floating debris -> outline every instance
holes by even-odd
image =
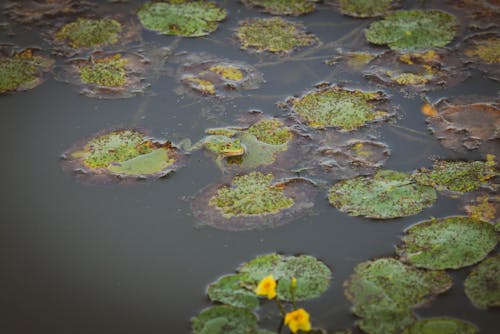
[[[476,307],[483,309],[500,306],[500,255],[496,255],[486,259],[482,262],[472,271],[464,282],[465,292],[467,296]]]
[[[63,168],[77,172],[79,176],[86,177],[89,181],[103,182],[124,179],[140,179],[161,178],[181,167],[184,157],[180,150],[168,142],[156,140],[136,130],[123,129],[106,132],[95,136],[84,142],[77,144],[63,155]]]
[[[398,334],[403,329],[414,322],[415,318],[412,309],[428,301],[433,297],[446,291],[452,286],[452,278],[443,271],[429,271],[415,268],[404,264],[394,258],[382,258],[376,260],[364,262],[355,267],[354,272],[344,284],[344,291],[347,298],[353,305],[352,312],[362,318],[356,324],[365,332],[371,334]]]
[[[492,224],[464,216],[446,217],[445,218],[433,219],[416,224],[406,230],[402,245],[396,248],[396,252],[406,261],[418,267],[432,269],[457,269],[477,263],[487,256],[487,254],[496,247],[498,239],[497,235]]]
[[[448,13],[438,10],[398,10],[386,16],[381,20],[371,24],[369,28],[365,31],[365,36],[370,43],[381,45],[387,45],[392,49],[398,51],[414,51],[439,47],[444,47],[454,39],[457,29],[457,21],[456,17]]]
[[[225,19],[227,14],[225,9],[219,8],[216,3],[207,1],[172,0],[164,2],[149,2],[144,4],[138,12],[138,16],[140,21],[145,28],[166,35],[177,35],[187,37],[198,37],[208,35],[216,30],[219,22]]]
[[[257,332],[258,328],[256,315],[245,309],[224,305],[207,308],[197,316],[191,319],[192,330],[193,334],[204,334],[217,333],[232,334],[255,333]]]
[[[479,333],[478,328],[473,324],[456,319],[440,317],[441,318],[434,318],[418,320],[403,331],[402,334],[430,334],[434,333],[439,334],[475,334]]]
[[[234,177],[228,185],[211,185],[200,192],[196,197],[192,207],[195,217],[202,222],[219,229],[237,231],[242,230],[261,229],[279,226],[297,218],[307,210],[313,207],[314,187],[310,182],[304,179],[295,178],[278,181],[274,181],[273,173],[263,174],[259,172],[252,173]]]
[[[461,48],[464,55],[465,60],[471,64],[471,66],[477,68],[485,73],[490,78],[497,81],[500,81],[500,38],[499,34],[491,33],[480,33],[468,37]]]
[[[353,216],[365,216],[369,218],[384,219],[396,218],[413,215],[432,205],[436,199],[436,191],[431,187],[416,184],[415,180],[408,174],[390,170],[380,170],[372,177],[366,177],[362,176],[347,180],[340,181],[332,186],[329,191],[328,198],[331,204],[341,211]]]
[[[309,13],[315,11],[315,7],[314,3],[318,0],[241,0],[245,5],[249,7],[257,7],[262,8],[262,11],[268,13],[275,15],[290,15],[297,16]]]
[[[112,53],[94,52],[87,58],[74,59],[67,61],[65,65],[56,67],[56,71],[55,79],[77,85],[82,87],[81,93],[90,97],[103,98],[128,98],[144,92],[149,85],[145,79],[146,74],[149,70],[149,61],[137,54],[127,53]]]
[[[12,46],[8,45],[0,45],[0,94],[11,92],[28,90],[34,88],[39,85],[44,81],[44,74],[51,70],[54,61],[41,53],[40,49],[29,48],[18,51]]]
[[[342,14],[354,17],[363,18],[383,16],[387,14],[399,5],[399,0],[335,0],[335,3],[337,3]],[[327,2],[333,2],[332,0],[328,0]]]
[[[258,52],[266,51],[283,55],[287,55],[293,50],[300,47],[309,46],[318,42],[318,39],[313,35],[305,32],[303,26],[297,23],[285,20],[279,17],[271,18],[253,18],[242,21],[236,31],[236,36],[240,42],[241,48]]]
[[[342,87],[325,84],[314,90],[298,98],[294,97],[290,98],[286,101],[286,105],[306,123],[309,127],[318,128],[332,127],[337,128],[341,131],[352,131],[364,126],[369,123],[386,120],[393,115],[387,109],[386,103],[387,99],[386,95],[381,91],[375,92],[365,92],[358,90],[350,90]]]

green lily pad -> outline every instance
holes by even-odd
[[[144,4],[138,12],[139,19],[145,28],[162,34],[171,35],[178,35],[188,37],[196,37],[208,35],[216,30],[219,22],[226,18],[226,10],[218,7],[215,2],[201,1],[179,0],[173,0],[164,2],[149,2]]]
[[[369,28],[365,31],[365,36],[369,42],[380,45],[388,45],[391,49],[399,51],[412,51],[440,47],[444,47],[453,40],[457,30],[457,21],[456,17],[448,13],[438,10],[399,10],[388,15],[381,20],[371,24]]]
[[[476,334],[480,332],[477,327],[471,324],[457,319],[447,318],[442,317],[438,318],[425,319],[417,321],[405,329],[401,334]]]
[[[386,14],[393,9],[397,5],[398,1],[392,0],[338,0],[338,3],[341,13],[349,16],[362,18],[373,17],[381,16]]]
[[[38,49],[30,48],[18,51],[9,46],[0,46],[0,94],[11,92],[28,90],[34,88],[42,83],[44,79],[44,73],[50,71],[54,62],[53,60],[41,54]]]
[[[240,267],[239,272],[244,274],[244,279],[249,285],[252,288],[257,286],[258,282],[268,275],[272,275],[277,282],[277,299],[289,301],[293,299],[290,290],[291,280],[294,276],[297,280],[297,285],[295,293],[296,300],[304,300],[318,297],[326,291],[330,284],[331,278],[331,271],[326,265],[314,257],[306,255],[294,256],[284,256],[274,253],[258,257],[244,264]]]
[[[245,288],[243,284],[243,275],[237,274],[239,275],[230,275],[222,277],[208,287],[208,296],[211,300],[233,306],[251,310],[256,309],[259,305],[259,301],[255,292]]]
[[[191,320],[192,330],[194,334],[217,334],[221,333],[228,334],[247,334],[257,332],[258,328],[257,323],[257,317],[251,312],[245,309],[222,305],[209,308],[203,311]]]
[[[357,325],[366,332],[372,334],[386,334],[399,333],[405,327],[413,322],[415,317],[411,309],[429,300],[435,295],[442,293],[450,288],[452,284],[451,277],[442,271],[427,271],[408,266],[393,258],[383,258],[365,262],[356,266],[354,274],[344,284],[346,297],[353,303],[353,312],[362,318]]]
[[[350,131],[355,130],[369,123],[388,119],[390,115],[383,105],[386,100],[386,95],[382,92],[365,92],[357,90],[349,90],[338,86],[322,85],[318,89],[308,93],[299,98],[290,98],[287,102],[293,112],[299,116],[309,127],[316,128],[335,127],[342,131]]]
[[[292,134],[290,130],[279,120],[275,119],[263,119],[250,126],[248,132],[256,137],[260,141],[268,144],[275,145],[280,145],[288,143],[288,141],[292,139]]]
[[[486,259],[482,262],[472,271],[464,282],[465,292],[467,296],[476,307],[483,309],[500,306],[500,255],[496,255]]]
[[[383,170],[378,172],[372,177],[358,177],[351,179],[338,182],[330,188],[328,198],[331,204],[341,211],[353,216],[365,216],[370,218],[383,219],[402,217],[417,214],[425,208],[430,206],[436,201],[436,193],[432,187],[425,186],[416,184],[412,177],[408,174],[390,170]]]
[[[494,161],[486,161],[488,162],[476,161],[469,162],[463,161],[435,161],[432,170],[424,168],[419,169],[414,175],[415,180],[420,184],[434,187],[441,191],[446,191],[458,193],[464,193],[478,189],[482,186],[486,185],[488,180],[498,175]]]
[[[277,16],[272,18],[253,18],[240,22],[238,29],[236,31],[236,36],[240,43],[241,49],[247,49],[259,52],[266,51],[285,55],[297,48],[311,45],[317,43],[317,39],[314,35],[306,33],[300,24],[288,21]]]
[[[290,15],[297,16],[309,13],[315,10],[314,2],[318,0],[242,0],[243,3],[249,7],[258,7],[262,8],[262,11],[275,15]]]
[[[497,243],[498,239],[497,235],[492,224],[463,216],[457,216],[437,219],[433,219],[416,224],[406,230],[402,245],[396,248],[396,252],[406,261],[418,267],[433,269],[456,269],[468,266],[476,263],[482,260],[488,253],[494,249]]]

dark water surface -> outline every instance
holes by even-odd
[[[61,171],[59,156],[71,145],[104,129],[120,127],[140,127],[153,135],[178,140],[185,137],[202,138],[204,128],[234,124],[234,120],[251,109],[258,109],[269,115],[283,115],[275,104],[292,94],[299,94],[320,81],[351,82],[353,87],[376,88],[362,78],[329,67],[322,62],[336,49],[318,51],[313,56],[326,56],[321,59],[290,61],[275,56],[250,54],[240,50],[232,38],[232,32],[242,18],[268,15],[244,8],[238,1],[217,1],[228,10],[228,17],[215,33],[206,38],[181,39],[175,51],[204,52],[257,65],[267,81],[259,90],[244,92],[243,97],[230,100],[208,102],[191,96],[180,96],[173,91],[178,85],[174,76],[163,76],[152,85],[149,95],[120,100],[98,100],[79,95],[73,87],[50,78],[36,89],[0,97],[1,196],[0,201],[0,333],[11,334],[48,333],[54,334],[113,333],[189,333],[189,319],[209,304],[205,291],[207,285],[257,255],[271,252],[314,254],[333,270],[333,281],[330,288],[322,297],[303,304],[311,313],[313,325],[336,329],[352,327],[356,318],[349,311],[350,304],[343,295],[342,284],[358,263],[381,256],[391,256],[405,228],[424,219],[462,213],[459,201],[440,196],[434,206],[417,215],[384,223],[346,215],[331,207],[326,198],[326,189],[320,190],[315,202],[314,213],[281,227],[269,230],[238,233],[198,227],[190,209],[190,198],[205,186],[222,178],[212,158],[200,151],[193,153],[185,167],[165,179],[128,185],[87,185],[76,181],[73,175]],[[424,117],[420,114],[421,98],[406,97],[396,90],[386,89],[402,117],[394,124],[375,127],[382,140],[389,145],[392,153],[384,168],[408,171],[433,164],[428,157],[451,158],[478,158],[473,154],[467,156],[444,149],[427,130]],[[421,317],[450,316],[473,322],[486,334],[498,333],[499,310],[481,311],[473,307],[463,293],[463,281],[471,268],[450,272],[455,282],[452,289],[416,312]],[[335,40],[354,29],[359,29],[358,45],[367,48],[361,28],[373,20],[358,20],[342,16],[332,7],[320,5],[316,12],[297,19],[325,43]],[[440,97],[466,94],[497,95],[498,84],[473,71],[473,76],[458,86],[428,94],[433,101]],[[14,26],[15,36],[0,35],[0,41],[13,43],[22,47],[36,45],[49,48],[38,36],[38,30],[27,31]],[[143,40],[158,46],[167,46],[177,38],[143,31]],[[126,5],[114,5],[117,11],[133,12],[140,1]],[[418,6],[408,0],[406,7]],[[277,326],[273,320],[269,328]],[[274,65],[266,63],[283,61]]]

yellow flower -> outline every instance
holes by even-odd
[[[259,283],[255,291],[256,294],[260,296],[267,296],[268,299],[273,299],[276,295],[276,281],[274,280],[273,275],[269,275],[262,279]]]
[[[301,308],[294,311],[287,313],[285,317],[285,325],[287,325],[294,334],[300,330],[307,332],[311,330],[311,324],[309,318],[309,314],[302,308]]]

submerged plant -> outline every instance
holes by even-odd
[[[248,6],[254,6],[262,8],[263,11],[274,15],[292,15],[297,16],[312,12],[315,8],[314,3],[318,0],[242,0],[242,2]]]
[[[439,47],[443,47],[453,40],[457,29],[457,21],[456,17],[448,13],[437,10],[399,10],[388,15],[381,20],[370,25],[369,29],[365,31],[365,35],[368,41],[375,44],[384,45],[388,45],[391,49],[399,51],[412,51]]]
[[[172,0],[163,2],[149,2],[144,4],[138,12],[138,16],[143,26],[148,29],[162,34],[171,35],[178,35],[188,37],[196,37],[208,35],[216,30],[220,21],[224,20],[227,14],[225,10],[218,7],[215,2],[203,1],[177,0]]]
[[[491,307],[500,307],[500,255],[496,255],[486,259],[482,262],[472,271],[464,282],[465,292],[467,296],[476,307],[483,309]]]

